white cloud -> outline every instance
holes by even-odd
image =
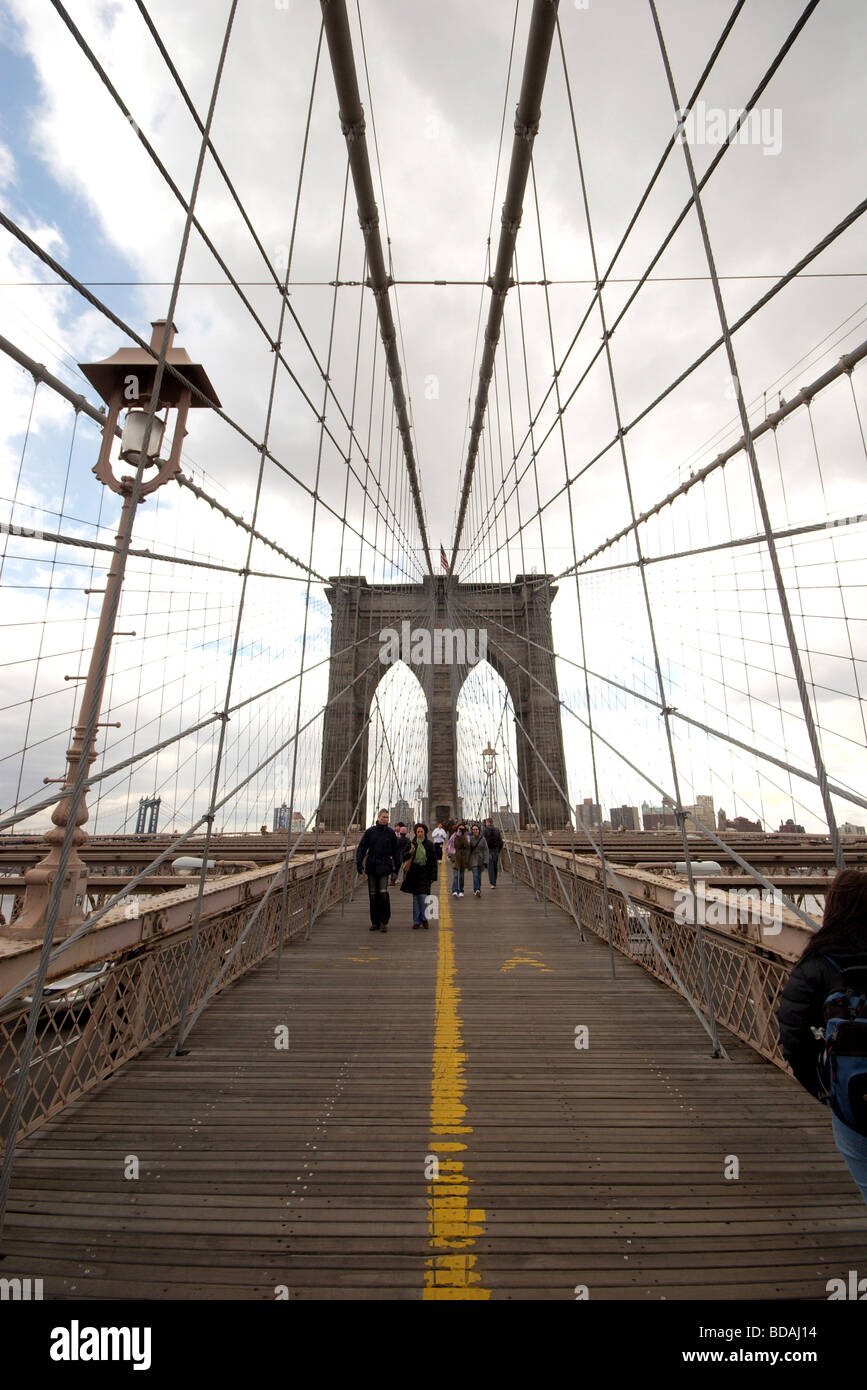
[[[0,141],[0,188],[6,188],[16,182],[16,166],[11,150],[4,144]]]
[[[363,13],[375,119],[397,278],[481,279],[511,28],[499,6],[395,6],[370,0]],[[94,289],[139,331],[166,311],[184,215],[61,21],[22,0],[9,0],[21,47],[37,72],[25,150],[0,148],[0,184],[35,237],[88,281],[118,278],[159,283]],[[856,43],[841,38],[860,11],[847,0],[832,15],[817,13],[767,96],[785,112],[783,151],[772,161],[748,146],[730,149],[706,198],[721,273],[780,273],[861,196],[849,130],[857,130],[862,101]],[[624,0],[616,38],[609,7],[560,8],[600,260],[605,266],[673,124],[643,3]],[[213,137],[269,255],[288,242],[319,19],[316,7],[287,11],[267,4],[238,8]],[[398,296],[431,544],[448,543],[464,457],[467,398],[476,392],[471,370],[481,286],[399,286]],[[563,486],[564,459],[557,427],[494,528],[491,497],[512,455],[503,342],[497,363],[500,415],[491,407],[464,543],[488,525],[501,551],[476,577],[506,577],[533,564],[559,570],[573,561],[573,537],[563,500],[517,534],[542,502]],[[228,411],[258,441],[264,428],[272,352],[231,288],[209,284],[223,275],[194,233],[176,314],[182,344],[203,361]],[[185,195],[191,187],[200,138],[135,8],[81,0],[69,9]],[[629,420],[717,334],[715,311],[707,283],[666,281],[645,290],[611,340],[622,409]],[[685,459],[697,466],[740,431],[720,355],[627,437],[637,506],[665,493]],[[762,395],[857,307],[857,280],[803,280],[735,340],[747,396],[763,414]],[[804,431],[780,430],[785,495],[771,448],[762,451],[776,517],[815,517],[845,498],[864,510],[860,445],[843,400],[838,411],[815,410],[822,478]],[[592,273],[565,93],[555,44],[535,158],[549,278],[586,280]],[[327,282],[334,277],[345,160],[327,54],[323,49],[292,278]],[[261,527],[304,560],[308,555],[319,446],[318,422],[293,385],[280,378],[270,446],[302,486],[268,464],[262,494]],[[120,333],[66,289],[0,289],[7,334],[57,374],[76,380],[72,363],[108,354],[119,344]],[[790,5],[776,1],[740,19],[711,86],[708,100],[725,107],[740,105],[791,24]],[[201,114],[206,110],[221,37],[211,6],[160,2],[149,6]],[[155,546],[189,545],[198,556],[243,558],[243,536],[170,489],[143,511],[136,530]],[[648,543],[664,552],[755,523],[745,475],[732,468],[729,497],[703,491],[648,532]],[[258,453],[215,417],[192,414],[187,460],[202,462],[235,511],[252,512]],[[367,296],[357,423],[404,528],[416,539],[388,411],[381,418],[381,374],[370,401],[369,349],[377,336]],[[621,463],[615,449],[573,489],[579,555],[629,520]],[[237,277],[261,283],[267,273],[236,208],[209,162],[197,206],[203,222]],[[615,428],[607,371],[600,360],[564,416],[569,474],[611,439]],[[40,460],[53,450],[51,481],[27,467],[18,486],[19,504],[49,504],[69,440],[70,410],[40,387],[29,447]],[[720,8],[671,2],[664,17],[680,84],[687,90],[723,22]],[[683,167],[671,162],[614,275],[639,275],[687,194]],[[6,365],[0,371],[0,487],[12,497],[33,394],[30,378]],[[381,580],[390,569],[319,504],[312,564],[328,576],[341,564]],[[251,616],[244,683],[281,647],[275,633],[300,628],[300,586],[289,585]],[[602,662],[611,655],[611,630],[623,624],[621,655],[627,661],[637,602],[631,582],[613,578],[599,585],[587,643]],[[552,377],[544,289],[528,283],[521,300],[531,405],[536,408]],[[189,651],[185,630],[126,642],[127,677],[116,679],[115,704],[138,690],[137,661],[164,642],[155,670],[180,685]],[[359,292],[340,291],[331,375],[346,411],[352,399]],[[222,645],[202,649],[183,708],[216,698],[233,622],[228,596],[213,624]],[[323,362],[327,352],[332,290],[298,284],[292,301]],[[65,193],[68,224],[31,214],[24,171],[35,157]],[[510,378],[518,440],[526,430],[527,404],[517,294],[506,309]],[[567,346],[592,292],[584,285],[557,286],[551,311],[558,354]],[[703,251],[691,220],[653,272],[659,277],[703,274]],[[100,502],[90,471],[93,430],[73,457],[74,517],[91,520]],[[697,586],[673,581],[669,596],[659,594],[661,634],[674,652]],[[169,576],[177,607],[217,602],[223,584],[179,567]],[[323,384],[293,324],[286,325],[283,350],[319,412]],[[504,155],[492,210],[495,249],[526,24],[523,10],[506,110]],[[347,471],[326,442],[318,480],[319,498],[342,515]],[[0,239],[0,281],[52,280],[17,244]],[[539,280],[542,260],[530,193],[518,247],[522,278]],[[565,398],[601,343],[596,313],[560,380]],[[360,278],[362,246],[350,187],[341,276]],[[814,268],[841,271],[859,265],[862,231],[856,228]],[[244,289],[270,334],[277,330],[278,297],[259,284]],[[665,750],[646,753],[649,723],[630,713],[639,732],[622,740],[663,776]],[[741,312],[769,282],[725,280],[730,312]],[[350,480],[346,507],[350,522],[372,535],[372,508]],[[563,587],[555,612],[556,631],[574,648],[574,617]],[[835,698],[835,728],[857,729],[857,701]],[[840,334],[812,358],[807,380],[840,354]],[[673,657],[692,707],[701,709],[701,684]],[[618,283],[607,292],[609,326],[633,287]],[[157,694],[141,696],[140,721],[165,720]],[[181,775],[178,796],[191,797],[207,757]],[[830,748],[839,773],[860,771],[840,741]],[[710,558],[705,603],[718,609],[717,560]],[[13,612],[36,623],[41,600],[30,595]],[[395,560],[401,550],[379,522],[378,543]],[[586,794],[586,760],[576,744],[574,775]],[[709,755],[696,751],[695,786],[701,792]],[[285,714],[274,708],[266,740],[278,740]],[[314,752],[307,751],[304,785],[316,787]],[[540,420],[539,436],[556,422],[553,397]],[[712,662],[719,643],[714,635],[694,661]],[[119,815],[138,782],[105,808]],[[610,772],[620,801],[638,795]],[[263,550],[262,569],[283,564]],[[346,430],[328,409],[342,446]],[[85,244],[85,225],[102,237]],[[854,319],[847,343],[863,331]]]

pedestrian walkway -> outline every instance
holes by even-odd
[[[439,899],[440,915],[429,930],[411,930],[411,899],[393,890],[389,933],[370,933],[365,887],[317,923],[314,938],[286,951],[279,981],[273,958],[221,995],[200,1018],[181,1060],[169,1057],[170,1040],[156,1045],[21,1145],[11,1195],[3,1276],[42,1276],[46,1298],[537,1299],[826,1298],[826,1282],[867,1266],[867,1212],[832,1141],[827,1116],[795,1083],[735,1040],[725,1039],[731,1061],[713,1060],[708,1040],[687,1005],[632,963],[617,957],[617,980],[610,979],[607,947],[595,939],[580,944],[572,920],[505,875],[495,892]]]

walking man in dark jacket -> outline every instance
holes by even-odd
[[[370,931],[386,932],[390,914],[389,883],[398,872],[401,859],[398,837],[388,824],[388,809],[381,809],[378,814],[376,823],[366,830],[356,850],[356,865],[358,873],[367,873],[371,923]]]
[[[489,850],[488,867],[489,880],[491,888],[496,888],[498,872],[499,857],[503,847],[503,841],[501,833],[494,825],[493,821],[490,817],[485,820],[483,832]]]

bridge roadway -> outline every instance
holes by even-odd
[[[867,1213],[831,1139],[827,1116],[793,1081],[735,1039],[725,1038],[732,1061],[713,1060],[706,1036],[685,1004],[636,965],[617,956],[617,980],[610,981],[607,947],[594,938],[579,944],[571,919],[504,877],[495,893],[441,898],[442,914],[430,931],[411,931],[409,899],[393,890],[394,916],[386,937],[367,931],[366,891],[318,921],[313,941],[291,945],[278,982],[273,958],[221,994],[198,1021],[185,1058],[171,1059],[167,1040],[157,1044],[21,1144],[11,1193],[2,1276],[43,1277],[45,1298],[574,1299],[583,1285],[590,1299],[826,1298],[826,1281],[867,1263]],[[724,1177],[732,1155],[739,1161],[739,1179]],[[574,1046],[579,1027],[589,1029],[588,1048]],[[288,1048],[276,1047],[283,1024],[289,1028]]]

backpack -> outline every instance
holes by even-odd
[[[830,992],[824,1000],[825,1044],[822,1060],[826,1092],[823,1098],[842,1122],[861,1135],[867,1136],[867,965],[856,965],[843,968],[829,956],[824,958],[840,973],[840,987]]]

